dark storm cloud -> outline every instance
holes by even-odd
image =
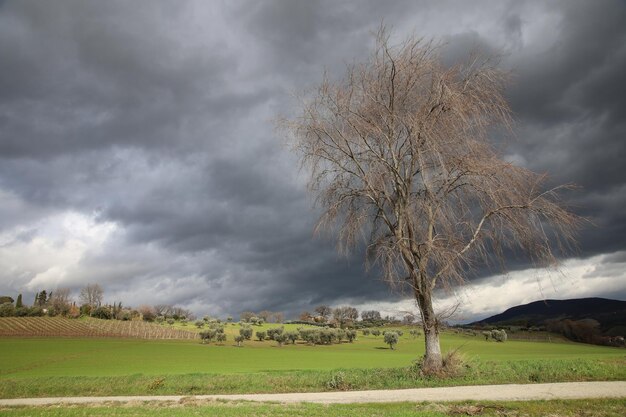
[[[290,93],[316,85],[324,70],[339,78],[346,64],[365,57],[373,43],[372,33],[384,21],[395,28],[394,40],[411,33],[443,40],[445,62],[455,62],[474,50],[496,55],[515,75],[508,94],[519,121],[517,139],[509,149],[510,157],[535,170],[551,172],[554,183],[577,182],[585,188],[568,197],[579,212],[591,218],[598,227],[584,229],[581,240],[582,256],[622,250],[626,219],[623,215],[625,180],[621,163],[624,159],[624,74],[626,70],[626,18],[622,2],[536,4],[529,2],[355,2],[313,1],[231,2],[219,5],[202,2],[141,2],[131,7],[125,2],[73,1],[49,2],[11,1],[0,4],[0,196],[0,232],[9,233],[5,246],[32,241],[44,234],[43,220],[70,210],[93,218],[99,225],[117,225],[100,246],[87,250],[54,282],[42,266],[22,271],[19,280],[1,278],[0,291],[25,291],[43,282],[78,287],[87,282],[100,281],[111,298],[130,303],[180,303],[200,312],[237,313],[242,310],[275,309],[293,313],[319,305],[347,300],[356,304],[397,299],[377,278],[375,271],[366,276],[360,250],[348,259],[338,257],[330,237],[312,238],[317,214],[304,188],[305,174],[273,130],[271,121],[277,114],[294,115]],[[528,264],[514,259],[511,269],[523,268]]]

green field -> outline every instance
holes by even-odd
[[[197,341],[186,341],[178,340],[160,341],[114,338],[108,339],[90,338],[79,339],[67,338],[9,338],[0,340],[0,378],[15,378],[39,376],[117,376],[139,374],[148,375],[201,373],[222,374],[300,370],[328,370],[342,368],[385,368],[409,366],[412,361],[423,354],[423,342],[421,338],[415,339],[404,335],[395,350],[388,349],[381,336],[361,336],[353,343],[325,346],[311,346],[301,343],[279,347],[275,342],[248,341],[240,349],[231,343],[202,345]],[[505,343],[487,342],[481,338],[446,334],[442,338],[443,350],[458,349],[468,358],[483,361],[499,361],[545,359],[605,359],[625,356],[625,351],[621,349],[571,343],[553,343],[510,341]]]
[[[247,341],[241,349],[233,345],[232,334],[238,330],[238,326],[229,326],[229,341],[223,344],[201,344],[196,340],[170,340],[166,341],[114,338],[0,338],[0,398],[68,395],[178,394],[311,391],[341,389],[371,389],[518,382],[546,382],[576,380],[626,380],[626,351],[622,349],[563,342],[509,341],[505,343],[487,342],[483,338],[446,333],[442,335],[443,350],[459,349],[467,363],[454,378],[422,378],[412,365],[423,353],[423,338],[415,339],[405,332],[395,350],[388,349],[381,336],[359,336],[357,341],[325,346],[310,346],[301,342],[280,347],[274,342]]]

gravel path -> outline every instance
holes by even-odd
[[[509,401],[563,399],[598,398],[626,398],[626,381],[615,381],[613,382],[581,382],[567,383],[491,385],[393,390],[356,391],[310,393],[261,394],[210,395],[184,396],[126,396],[104,397],[73,397],[0,399],[0,406],[31,406],[61,404],[89,404],[119,402],[167,401],[176,402],[189,399],[202,400],[239,400],[288,403],[306,402],[323,403],[363,403],[386,402],[413,402],[430,401],[435,402],[477,400]]]

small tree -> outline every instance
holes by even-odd
[[[217,343],[218,342],[225,342],[227,339],[227,337],[225,333],[223,332],[218,332],[216,336]]]
[[[199,329],[204,327],[205,323],[203,320],[196,320],[194,324],[195,324],[195,326]]]
[[[89,305],[93,308],[97,308],[102,304],[103,296],[103,290],[101,286],[97,284],[89,284],[82,288],[80,292],[79,298],[82,303]]]
[[[260,341],[264,341],[266,337],[266,332],[264,331],[257,331],[255,334],[258,340]]]
[[[287,340],[291,342],[293,344],[295,344],[299,336],[299,334],[298,332],[290,331],[283,334],[286,336]]]
[[[217,334],[216,330],[214,329],[208,329],[210,330],[203,331],[199,333],[202,343],[208,343],[212,342],[215,338]]]
[[[361,312],[361,317],[363,321],[380,321],[382,318],[380,312],[375,310],[368,310]]]
[[[288,341],[288,338],[286,333],[282,333],[278,334],[275,334],[273,340],[277,342],[279,346],[281,346],[286,342]]]
[[[394,346],[398,343],[399,337],[397,333],[392,331],[390,331],[385,333],[384,338],[385,343],[389,345],[392,350],[394,350]]]
[[[491,331],[491,337],[498,342],[504,342],[506,341],[508,337],[506,331],[504,330],[495,330],[495,329]]]
[[[234,340],[237,344],[238,347],[240,347],[242,346],[245,339],[242,335],[236,335],[234,338]]]
[[[363,328],[362,333],[364,336],[368,336],[370,334],[370,330],[368,329],[364,329]]]
[[[256,317],[255,313],[250,311],[245,311],[240,314],[240,321],[243,322],[248,323],[252,317]]]
[[[349,342],[351,343],[356,339],[357,335],[357,334],[356,330],[351,329],[346,331],[346,336]]]
[[[376,329],[375,329],[371,331],[371,334],[374,336],[380,336],[381,332],[380,330]]]
[[[249,326],[244,326],[239,329],[239,334],[246,340],[250,340],[252,337],[253,333],[253,329]]]

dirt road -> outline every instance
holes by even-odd
[[[105,397],[75,397],[0,399],[0,406],[24,405],[28,406],[62,404],[86,404],[118,402],[169,401],[176,402],[192,398],[198,400],[238,400],[289,403],[305,402],[322,403],[363,403],[386,402],[419,402],[423,401],[438,402],[477,400],[509,401],[563,399],[598,398],[626,398],[626,381],[615,381],[613,382],[585,382],[534,384],[522,385],[518,384],[407,389],[399,390],[354,391],[309,393],[265,394],[209,395],[185,396],[127,396]]]

